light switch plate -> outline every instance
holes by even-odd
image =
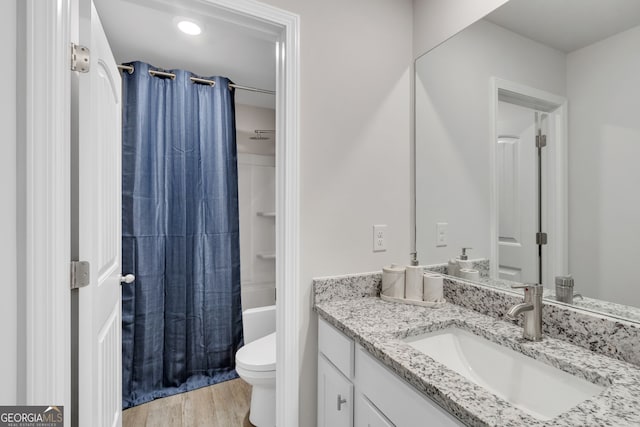
[[[387,225],[373,225],[373,251],[376,252],[386,251],[386,245]]]
[[[443,223],[437,223],[436,238],[436,247],[446,247],[448,243],[448,223],[447,223],[441,222]]]

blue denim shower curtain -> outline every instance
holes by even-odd
[[[122,286],[122,325],[123,407],[127,408],[155,399],[235,378],[235,353],[243,342],[241,310],[238,195],[234,100],[226,78],[215,77],[215,87],[190,82],[190,72],[172,69],[176,79],[154,77],[149,74],[150,64],[134,62],[134,73],[123,73],[122,228],[122,269],[136,275],[135,284]]]

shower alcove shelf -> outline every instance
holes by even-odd
[[[264,212],[261,211],[257,212],[257,214],[258,217],[275,218],[276,214],[275,212]]]
[[[274,253],[259,253],[255,256],[257,256],[257,258],[265,260],[275,260],[276,258],[276,254]]]

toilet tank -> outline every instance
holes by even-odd
[[[268,306],[249,309],[243,312],[243,318],[244,340],[245,345],[249,343],[276,331],[276,305]]]

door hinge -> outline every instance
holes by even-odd
[[[71,43],[71,71],[77,71],[83,73],[89,72],[90,66],[90,51],[87,47]]]
[[[547,146],[547,137],[546,135],[538,134],[540,135],[536,135],[536,148],[542,148]]]
[[[546,245],[547,243],[547,233],[542,232],[538,232],[537,234],[536,232],[536,244],[539,245]]]
[[[90,281],[90,263],[86,261],[71,261],[71,281],[70,285],[71,289],[78,289],[85,286],[89,285]]]

